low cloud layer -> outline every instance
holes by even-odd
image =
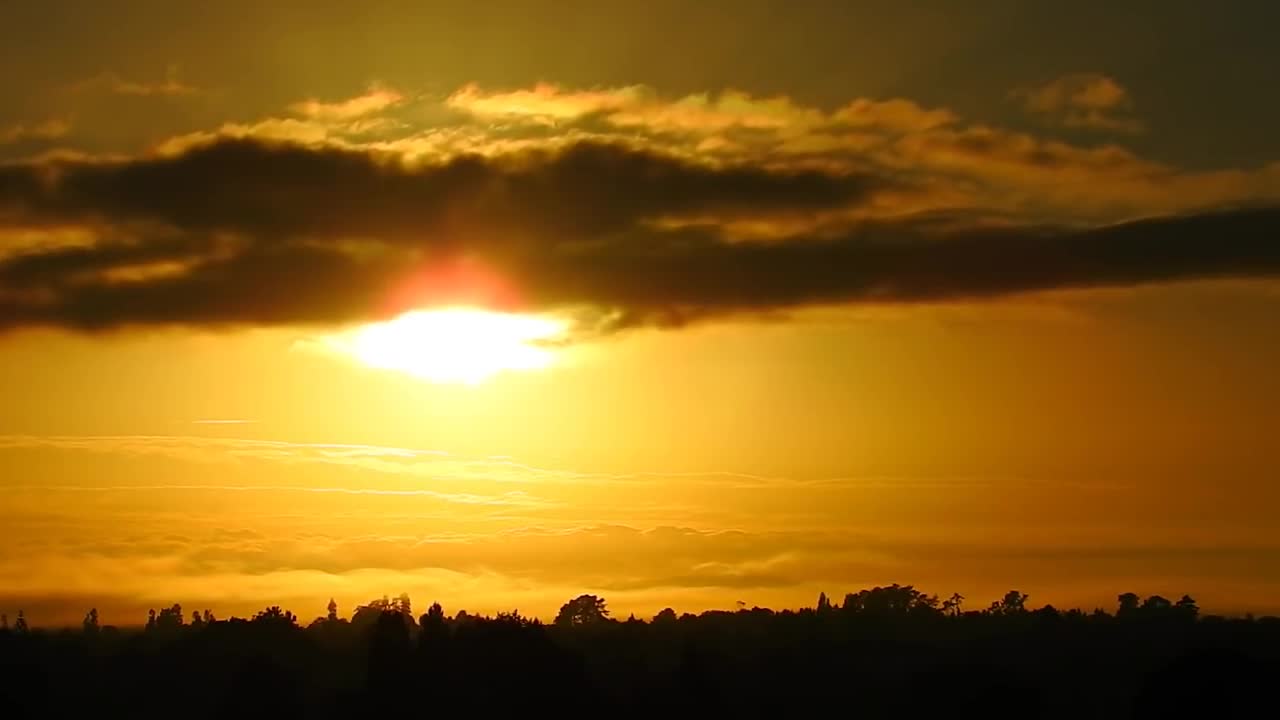
[[[531,310],[574,311],[593,332],[640,325],[676,326],[704,319],[832,304],[944,302],[1039,291],[1230,277],[1271,277],[1280,271],[1280,172],[1274,165],[1248,172],[1180,173],[1114,147],[1080,148],[981,126],[966,126],[952,113],[900,100],[858,100],[832,112],[735,93],[667,101],[643,88],[571,92],[541,85],[532,90],[488,93],[472,86],[446,97],[443,108],[501,126],[456,125],[445,144],[424,151],[438,135],[379,136],[404,124],[405,95],[385,88],[345,101],[308,100],[292,109],[304,119],[277,119],[169,141],[155,154],[115,159],[61,156],[0,166],[0,327],[49,326],[89,329],[158,324],[203,325],[329,324],[370,320],[415,307],[464,302]],[[1036,108],[1116,110],[1125,97],[1092,85],[1036,95]],[[70,233],[88,238],[73,244],[57,241]]]
[[[36,624],[77,623],[89,607],[99,607],[110,623],[137,624],[156,606],[212,607],[219,615],[251,613],[267,603],[283,603],[302,614],[319,613],[332,596],[348,611],[373,597],[407,591],[417,600],[488,612],[513,608],[550,618],[562,601],[580,592],[600,592],[617,611],[650,615],[667,604],[691,611],[744,603],[783,606],[812,602],[820,589],[834,595],[880,583],[911,582],[936,593],[961,592],[981,606],[1013,585],[1055,604],[1110,603],[1118,591],[1191,592],[1209,608],[1274,608],[1280,592],[1273,581],[1280,554],[1264,514],[1205,535],[1201,508],[1221,501],[1214,488],[1191,488],[1153,499],[1145,489],[994,478],[834,478],[818,481],[711,474],[603,475],[523,466],[507,461],[383,446],[292,443],[230,438],[135,436],[103,437],[0,436],[0,459],[18,469],[0,481],[7,502],[0,560],[0,612],[23,610]],[[93,467],[68,477],[67,467]]]
[[[6,144],[32,140],[38,140],[51,141],[65,136],[70,129],[70,123],[64,120],[52,119],[27,126],[21,124],[0,128],[0,144]]]

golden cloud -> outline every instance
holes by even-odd
[[[528,90],[489,92],[470,85],[434,103],[445,124],[427,127],[406,122],[425,111],[391,89],[307,110],[309,117],[271,117],[170,139],[142,158],[59,156],[0,166],[0,204],[9,237],[71,226],[95,234],[91,247],[37,249],[0,261],[4,314],[11,325],[52,324],[85,328],[137,323],[265,324],[360,321],[400,309],[396,293],[433,264],[478,257],[520,291],[523,304],[538,309],[593,309],[608,330],[639,325],[673,326],[738,313],[770,313],[814,305],[963,300],[1028,292],[1223,277],[1269,277],[1276,272],[1275,246],[1265,241],[1280,202],[1280,162],[1248,170],[1189,171],[1150,160],[1117,144],[1084,146],[993,126],[967,123],[954,112],[901,99],[857,99],[831,110],[731,91],[669,99],[632,87],[575,91],[543,84]],[[1094,109],[1115,107],[1118,95],[1104,84],[1069,102]],[[995,261],[1009,266],[1000,280],[984,272]],[[377,138],[367,136],[368,124],[386,122]],[[1182,236],[1180,243],[1159,243],[1157,234]],[[222,297],[255,297],[232,308]]]
[[[404,97],[392,89],[373,87],[365,94],[339,101],[327,102],[315,99],[308,99],[289,106],[291,111],[312,119],[346,121],[381,112],[403,101]]]
[[[1128,133],[1142,132],[1144,124],[1129,115],[1133,105],[1130,95],[1124,87],[1108,76],[1094,73],[1076,73],[1060,77],[1038,87],[1017,89],[1011,95],[1021,101],[1027,111],[1068,127]]]
[[[18,124],[0,128],[0,144],[7,144],[30,140],[54,140],[67,135],[71,128],[70,122],[60,119],[50,119],[42,122],[30,125],[26,124]]]

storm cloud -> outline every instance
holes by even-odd
[[[37,234],[65,227],[87,228],[95,239],[88,244],[38,246],[0,254],[0,327],[53,326],[87,329],[153,324],[256,325],[361,321],[417,306],[468,299],[532,309],[591,308],[611,318],[606,329],[631,325],[675,325],[706,318],[824,304],[941,301],[995,297],[1038,290],[1128,285],[1219,277],[1263,277],[1280,273],[1280,207],[1261,206],[1153,218],[1109,226],[1071,227],[985,222],[969,211],[888,218],[862,212],[884,193],[913,191],[912,181],[888,173],[822,170],[743,162],[715,163],[619,143],[584,142],[494,156],[464,155],[433,163],[408,164],[389,153],[226,138],[173,154],[118,161],[66,160],[19,163],[0,167],[0,230]],[[767,239],[739,237],[734,229],[745,223],[773,228]],[[473,277],[496,278],[504,292],[474,295]]]

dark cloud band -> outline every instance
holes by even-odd
[[[855,210],[898,181],[865,175],[783,170],[743,165],[708,166],[669,155],[606,144],[585,144],[493,158],[471,156],[418,168],[366,153],[239,140],[213,143],[176,156],[112,163],[23,164],[0,167],[0,224],[13,229],[76,225],[96,227],[101,239],[92,247],[29,252],[0,260],[0,326],[50,325],[89,329],[138,324],[250,324],[325,323],[368,319],[424,302],[448,301],[461,284],[431,288],[441,271],[476,261],[514,290],[502,298],[536,308],[593,307],[611,314],[615,324],[678,324],[703,317],[832,303],[944,301],[1049,289],[1125,285],[1214,277],[1272,276],[1280,272],[1280,209],[1264,207],[1155,219],[1091,229],[991,226],[976,222],[864,221],[762,243],[727,240],[725,224],[743,220],[780,221]]]

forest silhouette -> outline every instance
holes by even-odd
[[[438,602],[417,617],[408,595],[371,601],[345,617],[332,599],[325,615],[303,624],[294,613],[273,605],[249,618],[218,619],[210,610],[188,611],[178,604],[150,612],[142,628],[108,626],[92,608],[79,629],[34,628],[24,614],[0,617],[0,717],[290,717],[439,716],[443,713],[588,712],[622,716],[792,717],[804,713],[834,712],[852,717],[1001,716],[1061,718],[1253,717],[1268,707],[1280,669],[1280,618],[1205,616],[1191,597],[1119,595],[1113,612],[1030,608],[1026,594],[1013,590],[981,610],[969,609],[958,593],[943,599],[908,586],[892,585],[849,593],[838,603],[822,593],[815,607],[777,611],[755,607],[693,615],[666,608],[651,619],[613,619],[604,598],[585,594],[567,601],[550,625],[515,611],[484,617],[459,610],[450,617]]]

